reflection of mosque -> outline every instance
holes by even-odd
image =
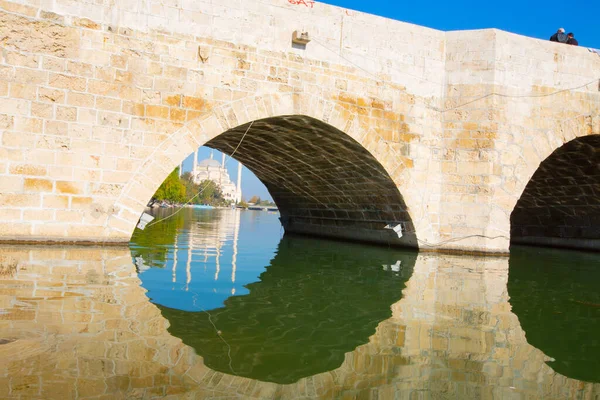
[[[227,210],[219,213],[219,217],[209,222],[193,221],[189,230],[184,234],[176,234],[175,238],[172,271],[172,282],[177,284],[178,251],[180,247],[188,248],[185,264],[186,277],[185,284],[186,292],[193,280],[192,264],[195,261],[204,264],[205,270],[213,258],[215,264],[214,281],[228,279],[232,282],[231,294],[236,294],[234,285],[236,279],[238,244],[240,220],[240,210]],[[231,274],[228,278],[220,276],[223,253],[223,248],[230,242],[232,243],[233,253],[230,259],[231,265]]]
[[[135,250],[136,255],[135,259],[144,287],[149,291],[152,302],[166,307],[190,311],[201,311],[222,307],[231,295],[240,296],[248,294],[247,284],[257,281],[268,265],[273,253],[263,252],[256,248],[257,236],[249,233],[266,232],[262,227],[257,231],[253,224],[247,225],[243,233],[240,229],[240,219],[252,220],[253,214],[234,209],[196,210],[188,208],[178,215],[180,224],[169,233],[170,237],[162,247],[163,251],[151,252],[145,251],[148,245],[143,245]],[[274,234],[267,243],[278,241],[279,225],[272,224],[272,229],[266,230]],[[238,251],[242,253],[241,245],[243,243],[243,259],[239,258]],[[239,263],[243,261],[243,268],[239,268]],[[151,237],[158,232],[149,232]],[[134,247],[137,246],[134,238]]]

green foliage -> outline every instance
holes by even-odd
[[[182,182],[179,177],[179,168],[176,168],[165,180],[160,186],[154,195],[153,198],[158,201],[167,201],[176,203],[180,202],[184,202],[186,199],[186,187]]]
[[[224,198],[221,190],[215,182],[211,180],[205,180],[198,184],[193,183],[191,172],[184,172],[180,178],[178,167],[167,177],[153,196],[154,201],[178,204],[188,203],[193,204],[207,204],[215,206],[225,206],[231,203]]]
[[[201,192],[198,198],[198,204],[221,205],[226,205],[229,203],[224,198],[221,190],[215,182],[211,180],[204,180],[198,185]]]

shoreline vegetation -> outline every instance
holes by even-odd
[[[238,203],[225,199],[219,185],[215,182],[211,180],[205,180],[197,184],[192,181],[192,177],[190,172],[186,172],[179,176],[179,166],[171,173],[160,186],[147,204],[147,208],[169,208],[182,207],[209,206],[213,208],[229,208],[234,207],[247,209],[249,207],[276,207],[274,202],[267,200],[262,200],[257,196],[252,196],[248,202],[243,199]]]

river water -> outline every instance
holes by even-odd
[[[134,234],[129,247],[0,246],[0,398],[62,398],[217,398],[472,399],[600,399],[600,254],[523,247],[512,249],[510,257],[469,257],[422,253],[309,238],[284,236],[276,214],[257,211],[184,209],[176,215]],[[160,219],[174,210],[158,210]]]

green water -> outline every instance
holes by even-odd
[[[518,317],[529,343],[556,360],[548,364],[557,372],[579,380],[600,382],[600,258],[599,254],[547,249],[518,247],[511,250],[508,289],[512,310]]]

